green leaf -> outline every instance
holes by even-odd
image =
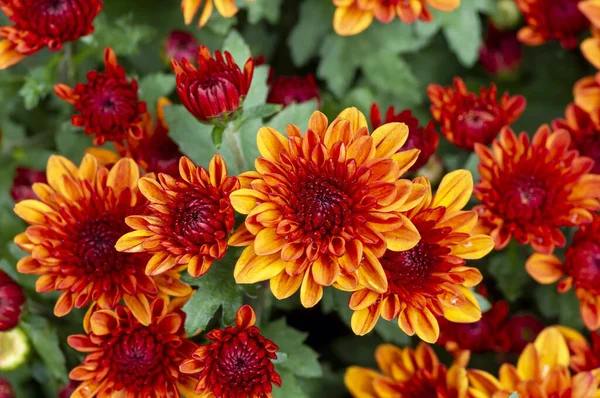
[[[83,130],[73,127],[70,121],[63,123],[59,130],[55,136],[55,140],[57,148],[60,154],[68,158],[75,163],[78,164],[83,157],[86,149],[94,146],[93,143],[92,137],[85,134]]]
[[[279,388],[273,385],[273,390],[272,392],[273,398],[310,398],[304,391],[298,382],[296,377],[292,371],[288,369],[284,368],[280,365],[276,365],[275,368],[278,373],[282,379],[282,386]]]
[[[262,19],[266,19],[269,23],[274,24],[279,22],[281,7],[282,0],[256,0],[247,4],[248,14],[248,19],[251,24],[255,24],[262,20]]]
[[[255,68],[251,85],[248,94],[245,99],[243,103],[244,107],[252,108],[261,105],[265,104],[268,93],[269,88],[267,82],[269,71],[269,67],[265,65],[260,66]]]
[[[518,396],[517,392],[513,392],[508,398],[519,398],[519,394]]]
[[[116,19],[108,20],[105,13],[101,13],[94,21],[95,30],[93,34],[82,38],[79,40],[93,47],[103,49],[110,46],[118,56],[137,54],[141,44],[150,42],[155,34],[155,30],[146,25],[139,25],[134,23],[133,14],[128,14]],[[103,53],[99,52],[100,56]]]
[[[418,104],[422,101],[422,96],[418,81],[412,72],[410,66],[399,56],[393,56],[386,52],[380,52],[375,55],[364,58],[362,65],[362,70],[367,80],[379,90],[393,95],[403,101],[402,105],[407,107]]]
[[[560,312],[560,302],[561,298],[559,293],[557,292],[556,285],[552,284],[553,285],[540,285],[536,287],[535,292],[533,296],[536,303],[538,309],[544,317],[549,318],[553,318],[559,316]]]
[[[283,318],[270,323],[261,329],[261,333],[266,337],[270,339],[278,345],[279,351],[287,355],[287,360],[278,364],[278,366],[291,372],[295,375],[305,377],[320,377],[322,374],[322,370],[317,358],[318,354],[307,346],[302,344],[308,335],[307,333],[300,332],[288,326]]]
[[[401,346],[406,346],[410,344],[410,337],[399,328],[397,320],[387,321],[381,317],[374,328],[374,331],[386,342],[392,343]]]
[[[208,272],[204,275],[196,279],[188,278],[182,279],[189,283],[197,287],[197,291],[184,306],[183,310],[186,314],[186,318],[184,327],[187,334],[192,336],[205,329],[210,321],[218,310],[222,309],[222,326],[234,324],[236,312],[243,303],[242,291],[237,286],[233,277],[233,268],[237,257],[235,254],[236,250],[229,250],[226,256],[221,261],[215,261]]]
[[[27,76],[24,84],[19,91],[19,95],[23,98],[25,107],[28,110],[35,108],[39,103],[43,99],[53,91],[54,79],[50,72],[49,68],[46,66],[41,66],[32,69]]]
[[[175,88],[176,80],[174,74],[160,73],[145,75],[140,81],[139,85],[140,99],[146,101],[148,109],[152,114],[155,112],[157,102],[160,97],[167,97],[172,93]]]
[[[211,137],[211,133],[214,127],[212,125],[201,123],[181,105],[165,106],[165,115],[166,121],[170,129],[169,135],[178,145],[181,151],[187,156],[196,164],[204,167],[208,167],[209,162],[217,151],[217,149],[214,145]]]
[[[526,284],[532,280],[525,269],[524,263],[524,259],[519,253],[520,245],[513,240],[504,251],[491,258],[489,270],[496,280],[499,288],[506,298],[508,300],[512,302],[519,298],[523,293],[523,289]]]
[[[445,15],[443,19],[443,32],[450,48],[455,54],[463,66],[470,67],[477,62],[482,41],[482,32],[481,21],[478,12],[475,6],[478,0],[471,0],[469,1],[464,1],[458,9]]]
[[[480,307],[481,311],[482,312],[486,312],[490,310],[491,308],[491,304],[488,299],[476,292],[472,292],[477,301]]]
[[[360,62],[358,57],[352,57],[348,55],[354,53],[351,43],[347,38],[334,34],[330,34],[325,40],[320,52],[322,58],[317,71],[318,77],[326,81],[328,87],[336,97],[341,98],[351,86],[354,80],[356,72]]]
[[[282,110],[284,106],[277,104],[265,104],[252,107],[244,107],[243,112],[243,117],[248,119],[259,118],[261,119],[269,117]]]
[[[244,121],[238,128],[239,137],[244,156],[249,166],[254,167],[254,160],[261,156],[258,150],[256,139],[258,130],[264,125],[262,119],[258,118],[244,120]]]
[[[226,38],[223,45],[223,50],[230,52],[235,61],[242,70],[243,66],[247,60],[251,57],[251,53],[249,48],[240,33],[233,29]]]
[[[571,290],[559,296],[559,324],[576,329],[580,330],[584,329],[584,326],[579,309],[579,300],[575,293],[575,289],[571,289]]]
[[[308,127],[308,122],[313,112],[317,110],[317,102],[314,98],[313,100],[299,104],[295,103],[289,105],[271,119],[266,125],[275,129],[285,135],[286,127],[289,124],[293,124],[299,127],[301,131],[305,131]]]
[[[465,163],[463,168],[471,172],[473,179],[474,183],[478,183],[479,179],[480,181],[480,176],[478,168],[479,162],[480,164],[479,158],[475,152],[474,152],[469,155],[469,156],[466,162]]]
[[[318,0],[305,0],[300,7],[299,18],[288,39],[288,45],[290,49],[292,60],[296,66],[303,66],[315,55],[322,40],[325,35],[331,28],[331,22],[333,17],[334,7],[332,3],[328,1]]]

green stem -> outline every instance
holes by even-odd
[[[271,313],[272,301],[273,298],[270,292],[269,281],[265,281],[260,284],[258,289],[256,298],[252,300],[252,306],[255,312],[256,318],[257,319],[256,323],[262,326],[266,324],[270,318]]]
[[[64,44],[63,49],[63,56],[58,66],[58,76],[59,80],[68,84],[71,85],[75,84],[75,69],[73,64],[74,44],[70,42]]]
[[[246,160],[241,147],[241,143],[237,131],[233,122],[230,122],[225,129],[224,133],[224,140],[226,144],[230,150],[233,156],[238,172],[243,172],[247,170],[246,164]]]

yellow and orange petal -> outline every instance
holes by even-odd
[[[513,236],[520,244],[530,244],[538,253],[549,254],[557,247],[562,247],[567,243],[560,227],[582,225],[592,222],[594,212],[600,209],[600,175],[590,174],[594,161],[579,155],[578,151],[570,149],[571,137],[566,130],[551,131],[548,125],[539,128],[531,140],[525,132],[518,136],[508,128],[503,129],[499,138],[492,144],[492,150],[476,143],[475,150],[480,160],[479,170],[481,175],[480,183],[475,187],[475,195],[482,204],[475,207],[482,219],[493,228],[491,234],[495,241],[495,248],[499,250],[505,247]]]
[[[337,7],[334,16],[333,25],[335,30],[339,35],[348,36],[360,33],[369,27],[373,20],[376,19],[382,23],[388,23],[392,21],[397,17],[405,23],[412,23],[420,20],[428,22],[432,20],[433,16],[428,7],[438,10],[449,12],[454,10],[460,6],[460,0],[405,0],[401,1],[395,0],[333,0],[334,5]]]
[[[485,371],[477,370],[468,370],[469,385],[469,396],[474,397],[490,397],[494,398],[507,397],[516,391],[519,397],[532,398],[561,397],[594,397],[598,392],[598,381],[592,372],[585,371],[572,375],[569,370],[570,360],[569,346],[565,337],[558,327],[548,327],[539,334],[534,343],[528,345],[521,354],[516,366],[506,363],[500,367],[498,379]]]
[[[196,349],[196,345],[185,338],[184,325],[185,314],[178,310],[168,310],[168,302],[161,299],[155,299],[150,305],[151,317],[148,325],[141,324],[126,306],[119,306],[114,311],[100,310],[91,315],[91,330],[86,334],[69,336],[68,341],[69,345],[78,351],[86,354],[82,364],[74,368],[69,375],[71,379],[81,383],[70,397],[75,398],[146,397],[151,398],[193,396],[195,379],[179,371],[179,365]]]
[[[443,317],[453,322],[470,323],[478,321],[481,317],[481,310],[470,288],[476,286],[482,279],[481,273],[475,268],[466,266],[466,260],[482,258],[493,249],[493,240],[487,235],[471,233],[477,222],[477,213],[462,210],[469,200],[473,189],[472,175],[467,170],[458,170],[444,176],[434,197],[428,182],[420,176],[412,183],[426,186],[426,194],[416,207],[406,213],[421,238],[417,245],[407,250],[399,251],[387,250],[379,260],[384,270],[388,288],[385,292],[373,292],[367,281],[360,281],[360,289],[353,293],[349,307],[355,311],[352,317],[352,330],[361,336],[372,330],[380,316],[389,321],[396,319],[400,328],[409,335],[417,335],[426,342],[432,343],[437,341],[440,332],[437,317]]]
[[[124,234],[116,244],[117,250],[127,253],[145,253],[152,256],[146,265],[146,275],[160,275],[166,272],[186,268],[193,277],[199,277],[209,270],[214,260],[223,258],[228,246],[227,241],[235,225],[235,213],[230,200],[230,194],[241,187],[239,181],[235,176],[228,176],[226,164],[220,155],[215,155],[211,161],[208,170],[194,165],[192,161],[185,157],[180,158],[178,179],[162,173],[158,174],[158,181],[145,177],[140,179],[138,185],[141,192],[148,201],[147,211],[140,211],[136,214],[128,216],[125,221],[134,231]]]
[[[73,307],[82,308],[93,302],[96,309],[113,309],[123,300],[143,323],[148,324],[150,316],[149,301],[155,296],[163,294],[184,297],[190,294],[191,290],[189,286],[179,283],[179,274],[175,271],[168,275],[170,279],[165,281],[145,276],[144,269],[149,256],[142,254],[125,254],[116,252],[114,246],[120,236],[130,230],[125,221],[126,216],[146,211],[147,202],[137,188],[139,173],[138,166],[130,159],[121,159],[110,169],[101,166],[93,155],[86,155],[78,168],[65,157],[51,156],[48,162],[47,175],[48,184],[37,183],[32,187],[39,200],[24,200],[16,204],[15,213],[30,225],[25,232],[15,236],[15,243],[30,255],[20,260],[16,266],[20,273],[40,275],[36,283],[36,290],[43,293],[54,291],[61,292],[54,311],[57,316],[67,315]]]
[[[182,0],[181,7],[185,24],[188,25],[191,23],[202,6],[203,9],[200,15],[198,25],[199,28],[203,27],[207,23],[211,16],[214,8],[216,8],[218,13],[225,18],[232,18],[238,11],[235,0]],[[251,2],[255,0],[247,0]]]
[[[355,289],[360,281],[373,290],[383,293],[388,289],[383,268],[378,260],[388,249],[395,251],[411,249],[419,242],[419,235],[411,221],[402,213],[415,207],[425,194],[425,187],[400,178],[418,159],[419,150],[412,150],[396,153],[407,140],[408,130],[404,123],[386,123],[369,135],[365,116],[353,107],[342,112],[330,125],[325,115],[316,111],[310,119],[307,131],[303,136],[297,126],[287,125],[287,138],[272,128],[264,127],[259,130],[257,140],[258,148],[262,156],[255,161],[256,172],[241,174],[242,188],[231,195],[232,206],[240,213],[247,215],[245,223],[230,239],[230,245],[247,246],[237,263],[234,272],[237,283],[254,283],[269,279],[272,292],[279,299],[287,298],[299,289],[302,305],[312,307],[321,299],[324,287],[333,285],[346,290]]]
[[[468,389],[467,372],[465,368],[469,358],[468,352],[464,352],[458,355],[450,368],[441,363],[430,346],[422,342],[414,349],[409,347],[402,349],[389,344],[380,345],[376,350],[375,356],[380,372],[373,370],[356,366],[349,367],[346,371],[344,379],[346,387],[354,398],[389,398],[393,397],[412,398],[434,397],[453,398],[466,398]]]

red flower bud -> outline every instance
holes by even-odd
[[[482,47],[480,48],[479,57],[479,61],[484,69],[492,75],[504,78],[511,78],[517,74],[522,64],[523,55],[522,46],[518,40],[515,32],[510,30],[502,31],[498,29],[490,23],[486,37]]]
[[[20,316],[25,299],[22,289],[19,285],[8,276],[5,272],[0,270],[0,331],[5,331],[14,328],[19,322]]]
[[[171,59],[174,59],[179,62],[182,62],[183,58],[191,60],[196,56],[199,43],[195,36],[185,31],[176,30],[171,32],[164,40],[161,54],[163,60],[170,65]]]
[[[33,183],[41,182],[42,183],[46,183],[47,181],[45,172],[25,167],[17,167],[15,170],[15,174],[10,192],[11,196],[15,202],[27,199],[36,199],[36,196],[32,188]]]
[[[1,377],[0,378],[0,398],[13,398],[15,397],[14,392],[9,381]]]
[[[279,77],[274,80],[271,86],[267,101],[268,103],[275,104],[280,104],[284,106],[288,106],[292,103],[301,103],[309,101],[316,98],[320,107],[320,98],[318,86],[312,74],[305,76],[291,76]]]

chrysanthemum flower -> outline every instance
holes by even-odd
[[[0,270],[0,331],[5,331],[13,328],[18,324],[22,309],[25,302],[25,297],[22,289],[19,284],[12,280],[4,271]]]
[[[549,254],[557,247],[564,247],[566,240],[559,227],[574,226],[590,223],[594,212],[600,209],[600,176],[588,173],[593,166],[593,160],[580,156],[577,151],[569,149],[571,141],[569,133],[564,130],[551,131],[548,125],[541,126],[531,140],[524,132],[518,137],[508,128],[503,129],[498,140],[493,143],[493,152],[483,145],[477,144],[475,150],[480,160],[479,170],[481,175],[481,181],[475,188],[475,195],[482,204],[474,208],[485,222],[494,227],[490,234],[495,240],[495,248],[499,250],[505,247],[513,236],[520,244],[530,244],[537,252]]]
[[[388,289],[384,271],[378,259],[389,249],[393,251],[408,250],[419,242],[419,234],[408,218],[400,213],[413,208],[424,195],[425,187],[400,178],[418,158],[418,149],[397,153],[408,138],[408,130],[404,123],[391,123],[382,126],[369,135],[365,116],[353,107],[344,111],[329,125],[326,116],[316,111],[310,119],[307,132],[302,136],[300,129],[292,124],[287,126],[287,139],[273,128],[263,127],[258,131],[257,144],[262,157],[255,161],[256,172],[247,172],[240,176],[243,188],[231,194],[232,205],[240,213],[249,215],[230,240],[230,245],[247,246],[236,264],[234,275],[237,283],[254,283],[269,279],[272,292],[279,299],[287,298],[300,288],[301,303],[306,307],[312,307],[322,298],[323,287],[333,285],[348,290],[355,289],[359,282],[381,293]]]
[[[489,74],[503,78],[510,78],[515,76],[518,72],[522,64],[523,58],[523,52],[522,45],[517,38],[516,32],[512,30],[499,30],[494,24],[490,23],[488,29],[484,42],[479,52],[479,61],[481,65]]]
[[[363,335],[372,330],[381,315],[388,322],[398,317],[398,325],[408,336],[416,334],[426,342],[434,343],[439,337],[439,325],[436,317],[443,317],[453,322],[470,323],[478,321],[481,317],[481,311],[476,299],[470,289],[482,280],[482,274],[476,269],[465,265],[465,260],[482,258],[493,249],[493,241],[488,235],[472,235],[472,229],[477,221],[477,213],[462,210],[471,197],[473,186],[471,174],[465,170],[457,170],[445,176],[442,180],[435,196],[432,195],[428,181],[420,177],[413,182],[427,186],[426,194],[415,208],[405,213],[421,236],[417,245],[408,250],[400,251],[387,250],[380,259],[387,281],[388,289],[383,292],[376,292],[366,286],[354,292],[350,300],[350,308],[354,310],[351,325],[356,334]]]
[[[258,327],[254,325],[256,321],[255,313],[249,305],[244,305],[237,310],[235,327],[229,326],[224,329],[215,329],[207,333],[206,337],[210,342],[197,348],[190,357],[181,364],[180,371],[185,374],[198,374],[198,382],[195,391],[203,397],[228,398],[270,398],[273,384],[280,388],[282,384],[281,378],[274,368],[273,360],[277,358],[278,346],[272,341],[262,336]]]
[[[582,78],[575,83],[573,89],[574,103],[585,111],[589,113],[595,123],[600,123],[599,117],[600,105],[600,71],[595,75]]]
[[[340,35],[348,36],[357,34],[367,29],[375,18],[382,23],[389,23],[397,17],[406,23],[412,23],[418,20],[429,22],[433,19],[433,15],[428,7],[438,10],[447,12],[452,11],[460,6],[460,0],[374,0],[370,1],[356,0],[333,0],[334,5],[337,7],[334,17],[333,25],[336,32]]]
[[[74,392],[81,383],[77,381],[70,380],[69,384],[64,385],[62,389],[59,391],[58,398],[70,398]]]
[[[45,173],[46,172],[24,167],[16,167],[12,186],[10,192],[12,199],[16,202],[26,199],[35,199],[36,197],[34,191],[33,193],[32,185],[37,182],[41,182],[43,183],[47,182]]]
[[[519,40],[525,44],[533,46],[540,45],[550,40],[559,40],[562,46],[566,49],[572,49],[578,46],[578,35],[588,28],[590,24],[589,20],[582,14],[578,7],[582,0],[515,0],[516,3],[524,17],[527,26],[520,29],[518,36]]]
[[[193,352],[196,346],[184,337],[184,315],[180,310],[169,311],[166,302],[161,299],[156,299],[150,304],[151,317],[148,326],[140,323],[127,306],[118,306],[114,311],[102,310],[95,312],[91,317],[91,329],[88,334],[68,336],[68,344],[78,351],[87,354],[82,364],[74,368],[70,373],[69,378],[81,382],[71,397],[75,398],[144,397],[151,398],[170,397],[177,398],[182,395],[192,397],[195,380],[179,371],[179,367],[183,360]]]
[[[600,335],[598,331],[592,332],[589,341],[581,334],[576,330],[560,325],[556,326],[556,327],[564,337],[568,346],[571,358],[570,359],[570,368],[575,372],[594,371],[595,374],[600,367]]]
[[[420,150],[418,159],[408,171],[416,171],[425,165],[431,156],[436,152],[439,141],[439,136],[434,127],[433,121],[429,122],[425,128],[421,126],[418,119],[412,115],[411,111],[407,109],[395,114],[395,110],[393,106],[388,107],[385,117],[385,122],[382,121],[381,114],[379,107],[376,103],[372,103],[370,114],[371,125],[373,129],[379,128],[382,124],[396,122],[404,123],[408,126],[409,133],[407,141],[399,151],[403,151],[415,149]]]
[[[468,385],[466,365],[470,356],[466,352],[458,355],[450,368],[441,363],[432,348],[421,341],[415,350],[409,347],[402,349],[389,344],[380,345],[375,351],[375,358],[382,373],[370,369],[354,366],[348,368],[344,378],[345,384],[352,396],[356,398],[389,398],[393,397],[416,398],[434,397],[439,398],[466,398]]]
[[[192,34],[188,32],[180,30],[176,30],[169,33],[169,35],[164,39],[161,51],[161,59],[169,65],[171,65],[171,60],[174,59],[181,63],[184,58],[192,60],[196,57],[199,45],[197,38]]]
[[[204,122],[229,118],[241,105],[250,88],[254,70],[254,61],[252,57],[245,62],[243,73],[235,62],[230,53],[225,51],[224,56],[216,50],[214,59],[207,47],[201,46],[198,50],[198,69],[185,58],[180,64],[177,60],[172,60],[172,66],[176,76],[176,91],[182,103],[190,113],[200,120]]]
[[[211,16],[213,11],[213,7],[215,7],[220,15],[226,18],[230,18],[237,14],[238,10],[235,0],[182,0],[181,6],[184,18],[185,24],[189,25],[192,21],[203,3],[204,1],[204,7],[198,23],[198,27],[203,27],[207,23]],[[246,0],[250,2],[255,0]]]
[[[225,254],[228,246],[227,241],[235,225],[235,213],[229,198],[230,194],[241,186],[236,177],[227,175],[226,165],[221,155],[215,155],[209,165],[208,171],[202,167],[196,167],[187,157],[182,157],[179,164],[180,175],[177,179],[166,174],[158,174],[158,181],[144,177],[138,183],[140,191],[149,201],[149,214],[140,211],[126,218],[126,223],[135,230],[126,234],[119,239],[116,245],[117,250],[128,253],[147,253],[152,255],[146,266],[146,274],[151,275],[160,275],[187,266],[188,272],[195,278],[207,273],[215,259],[221,259]]]
[[[534,253],[526,262],[526,269],[533,278],[540,283],[547,284],[561,280],[557,287],[559,292],[563,293],[569,290],[574,285],[576,294],[579,299],[581,315],[586,327],[591,330],[596,330],[600,328],[600,269],[596,266],[600,260],[600,216],[595,216],[593,222],[581,226],[574,236],[573,241],[566,251],[565,256],[565,261],[561,262],[555,255]]]
[[[26,56],[31,55],[46,47],[53,51],[59,51],[65,42],[75,41],[81,37],[91,34],[94,30],[93,21],[102,9],[103,3],[99,0],[63,0],[44,3],[34,0],[1,0],[0,9],[15,25],[0,27],[0,70],[7,68],[19,62]]]
[[[454,88],[432,84],[428,86],[427,92],[432,104],[430,108],[433,118],[441,124],[441,133],[453,144],[461,148],[472,151],[476,142],[486,145],[490,144],[504,126],[509,126],[519,118],[525,109],[526,101],[524,97],[519,95],[509,97],[508,93],[504,93],[498,104],[496,87],[493,83],[489,88],[482,87],[478,96],[474,93],[469,92],[463,80],[456,76],[453,81]]]
[[[277,77],[271,84],[270,90],[268,95],[267,102],[273,104],[280,104],[284,106],[287,106],[293,103],[301,103],[316,99],[320,105],[320,101],[319,88],[312,74],[309,74],[305,76],[285,76]]]
[[[6,378],[0,377],[0,398],[13,398],[15,397],[14,392],[10,383]]]
[[[58,316],[66,315],[73,307],[82,308],[94,301],[94,309],[111,309],[117,306],[122,298],[143,324],[150,321],[149,299],[157,295],[187,296],[191,293],[190,287],[179,282],[179,274],[175,272],[156,278],[145,276],[144,269],[149,256],[142,254],[127,254],[117,252],[114,246],[119,237],[131,230],[125,223],[125,216],[143,213],[148,204],[137,188],[139,171],[132,159],[120,159],[110,170],[99,165],[93,156],[86,154],[79,169],[65,157],[51,156],[47,168],[48,184],[36,183],[33,188],[40,200],[25,200],[16,204],[15,212],[30,225],[25,232],[15,236],[15,244],[31,255],[20,260],[16,266],[20,273],[40,275],[35,286],[38,292],[62,291],[53,311]]]
[[[600,174],[600,127],[598,124],[598,112],[596,112],[596,123],[590,114],[575,104],[570,104],[567,108],[565,114],[565,119],[557,119],[552,122],[553,129],[565,129],[571,134],[571,148],[579,151],[580,155],[585,156],[594,160],[594,166],[591,173]]]
[[[582,372],[572,376],[569,370],[570,359],[569,350],[566,340],[557,327],[549,327],[540,333],[533,344],[529,344],[522,353],[516,366],[506,363],[499,368],[499,379],[482,370],[468,370],[468,376],[470,384],[469,393],[471,397],[490,397],[494,398],[507,397],[516,391],[519,397],[532,398],[561,397],[559,398],[594,397],[598,390],[598,382],[592,372]]]
[[[138,100],[138,85],[135,79],[128,80],[124,69],[118,64],[114,51],[107,47],[104,54],[105,72],[90,71],[87,75],[87,84],[79,83],[73,88],[63,84],[56,84],[54,88],[56,95],[65,101],[73,105],[80,114],[72,116],[72,125],[79,127],[83,127],[86,134],[94,136],[94,145],[101,145],[108,141],[120,141],[130,136],[134,138],[140,138],[142,134],[141,122],[143,116],[146,112],[146,103]]]

